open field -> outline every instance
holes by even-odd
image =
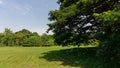
[[[94,54],[92,51],[92,53],[87,55],[87,56],[84,55],[86,50],[85,49],[81,49],[81,52],[82,50],[84,54],[82,54],[78,56],[76,56],[77,52],[71,53],[67,51],[69,51],[72,49],[68,49],[71,47],[67,48],[69,47],[1,47],[0,50],[0,68],[96,68],[98,64],[99,63],[95,60],[94,55]],[[89,56],[93,57],[92,58],[92,59],[90,58],[89,60]],[[91,49],[94,51],[96,49]]]
[[[62,63],[57,61],[55,62],[50,62],[43,58],[40,58],[44,56],[43,52],[44,54],[44,52],[48,52],[52,50],[59,50],[64,48],[58,47],[39,47],[41,48],[37,47],[39,48],[35,47],[1,47],[0,50],[0,68],[61,68],[59,67],[64,68],[62,67],[67,68],[69,67],[67,66],[59,65]],[[54,56],[53,57],[54,59]]]

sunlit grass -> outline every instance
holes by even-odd
[[[59,50],[64,49],[66,48],[58,47],[1,47],[0,50],[0,68],[61,68],[59,67],[64,68],[69,68],[69,66],[64,66],[59,64],[61,63],[60,61],[52,62],[47,61],[45,58],[38,58],[44,56],[44,54],[42,53],[51,51],[55,50]],[[53,57],[54,59],[54,56]]]
[[[95,52],[96,48],[85,48],[87,47],[83,48],[69,47],[67,47],[54,46],[52,47],[1,47],[0,50],[0,68],[97,68],[95,67],[100,68],[98,67],[96,66],[100,64],[99,63],[96,59],[95,56]]]

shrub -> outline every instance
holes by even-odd
[[[118,68],[120,64],[120,36],[117,36],[115,37],[111,39],[109,39],[111,40],[103,43],[102,43],[98,52],[100,53],[97,53],[101,56],[103,61],[105,65],[103,65],[107,68],[112,68],[110,67],[114,68]]]

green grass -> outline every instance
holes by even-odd
[[[95,47],[91,48],[72,48],[72,49],[69,47],[0,47],[0,68],[100,68],[99,63],[99,62],[95,56],[96,47],[95,49]]]
[[[56,50],[60,50],[65,48],[59,47],[1,47],[0,50],[0,68],[61,68],[59,67],[64,68],[69,68],[69,66],[65,66],[61,65],[61,62],[59,61],[52,62],[48,61],[44,58],[39,58],[44,56],[44,54],[42,53]],[[54,59],[54,56],[53,57]]]

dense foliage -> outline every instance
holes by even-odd
[[[119,20],[120,16],[120,10],[119,6],[120,2],[119,0],[58,0],[60,7],[58,10],[50,11],[49,16],[50,14],[49,20],[54,22],[48,24],[49,28],[48,31],[51,30],[55,33],[54,34],[55,42],[59,44],[65,45],[69,44],[73,44],[78,45],[79,43],[83,43],[83,42],[87,41],[92,38],[96,38],[103,41],[109,39],[111,36],[114,37],[113,35],[119,34],[120,30],[119,26],[120,24]],[[100,38],[103,37],[105,38]]]
[[[30,32],[29,30],[25,29],[23,29],[20,31],[14,33],[9,29],[7,27],[3,33],[0,33],[0,45],[3,46],[23,46],[27,47],[36,46],[36,47],[43,46],[52,46],[56,44],[54,44],[54,40],[52,36],[53,35],[42,34],[44,35],[39,35],[38,33],[34,32]]]
[[[119,60],[120,62],[120,0],[58,0],[58,4],[60,5],[60,8],[56,10],[52,11],[50,11],[49,16],[49,20],[53,22],[49,24],[48,23],[49,28],[48,31],[51,30],[52,30],[54,34],[55,42],[60,45],[70,45],[68,44],[78,45],[81,43],[86,43],[90,41],[92,39],[98,40],[100,43],[100,49],[98,50],[98,54],[103,56],[104,57],[105,63],[112,63],[113,65],[110,64],[105,66],[112,66],[112,67],[113,68],[115,68],[119,67],[120,63]],[[112,68],[111,67],[108,67],[104,67],[107,68]],[[108,61],[110,62],[107,62]]]

